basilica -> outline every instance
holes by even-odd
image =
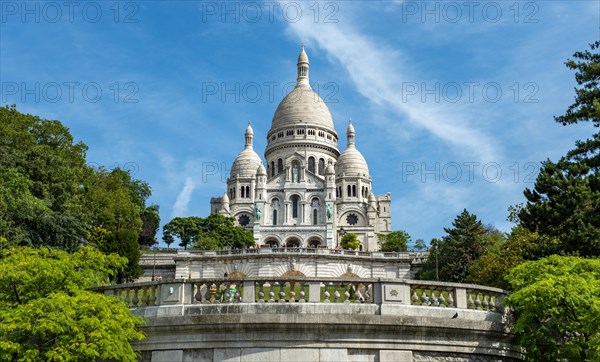
[[[266,165],[253,148],[253,130],[249,122],[245,135],[245,145],[232,164],[230,176],[227,181],[227,189],[222,197],[211,198],[211,212],[234,217],[237,224],[253,232],[257,246],[286,247],[316,247],[337,248],[344,234],[349,233],[357,234],[360,244],[359,251],[374,251],[378,249],[377,234],[391,232],[391,194],[375,196],[373,192],[372,180],[367,163],[356,146],[356,133],[351,120],[346,130],[347,144],[346,149],[340,153],[338,146],[338,137],[330,111],[325,103],[309,84],[309,60],[303,46],[297,62],[297,85],[281,102],[275,111],[267,138],[267,146],[264,154]]]

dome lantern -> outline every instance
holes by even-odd
[[[302,45],[301,53],[298,58],[297,67],[298,69],[297,86],[305,86],[310,88],[309,79],[309,62],[308,57],[304,49],[304,45]]]

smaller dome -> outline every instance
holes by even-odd
[[[258,154],[253,149],[252,143],[253,141],[253,131],[249,121],[245,134],[245,147],[243,151],[238,154],[232,165],[230,176],[233,178],[237,175],[241,177],[254,177],[260,164],[262,166],[262,162]]]
[[[225,192],[223,197],[222,200],[223,204],[229,204],[229,200],[230,201],[228,196],[227,193],[228,192]]]
[[[349,147],[339,156],[336,166],[336,172],[338,175],[353,176],[369,176],[369,170],[366,161],[361,153],[354,147]]]
[[[355,130],[350,119],[347,131],[347,149],[339,156],[336,166],[337,174],[348,176],[369,176],[369,171],[366,161],[363,156],[358,150],[355,145]]]
[[[335,170],[333,165],[332,164],[328,164],[328,165],[325,170],[325,174],[328,175],[335,174]]]
[[[251,148],[246,148],[241,152],[240,152],[234,161],[232,166],[231,173],[231,177],[238,175],[241,177],[254,177],[260,164],[262,166],[262,161],[256,152]]]
[[[267,175],[266,170],[262,163],[262,161],[257,170],[257,175],[260,176],[265,176]]]

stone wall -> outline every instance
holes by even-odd
[[[185,278],[214,278],[232,274],[251,278],[256,277],[280,277],[286,275],[291,275],[311,277],[342,277],[349,276],[361,278],[405,279],[413,279],[416,273],[421,267],[427,255],[420,253],[400,253],[362,252],[342,250],[285,248],[277,249],[264,248],[260,249],[232,250],[221,252],[210,251],[206,252],[198,252],[180,251],[176,254],[161,255],[157,258],[152,254],[143,254],[141,264],[144,268],[144,274],[138,281],[150,281],[153,273],[170,279]]]

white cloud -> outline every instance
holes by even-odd
[[[195,188],[195,183],[191,177],[186,177],[184,185],[177,198],[173,206],[172,217],[183,216],[187,211],[189,202],[190,202],[192,194]]]
[[[379,41],[362,34],[347,22],[340,24],[315,23],[308,17],[303,17],[300,21],[288,24],[289,28],[298,39],[314,43],[325,50],[330,57],[341,64],[347,71],[358,92],[379,106],[385,108],[414,125],[422,128],[449,144],[455,153],[474,155],[483,162],[496,161],[500,159],[493,139],[476,127],[473,121],[473,111],[456,107],[452,108],[436,103],[407,102],[402,96],[402,84],[408,80],[421,82],[413,72],[407,72],[410,63],[402,53],[387,47]],[[382,122],[378,126],[383,127],[388,126]]]

